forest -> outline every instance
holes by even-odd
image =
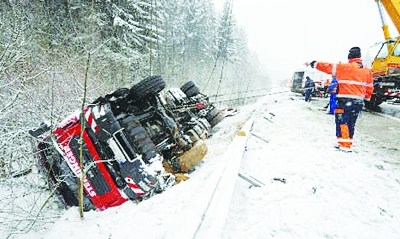
[[[29,172],[35,164],[35,156],[32,150],[32,139],[27,132],[42,122],[48,122],[52,127],[73,111],[107,93],[122,87],[129,87],[150,75],[161,75],[169,87],[179,87],[190,79],[198,84],[202,92],[210,96],[217,105],[236,105],[244,104],[258,95],[265,93],[269,86],[269,80],[255,53],[249,49],[245,31],[237,24],[232,9],[232,1],[227,0],[222,9],[216,11],[212,0],[43,0],[39,1],[19,0],[0,0],[0,7],[0,147],[0,177],[2,185],[16,187],[6,181],[18,177],[24,172]]]
[[[193,80],[199,85],[203,93],[220,98],[229,95],[228,103],[238,103],[256,91],[265,90],[268,81],[255,55],[249,51],[245,31],[238,26],[232,13],[232,3],[228,0],[220,13],[216,12],[211,0],[123,0],[101,1],[75,0],[49,0],[39,1],[17,0],[2,0],[0,4],[0,95],[1,129],[0,174],[3,178],[9,176],[18,168],[20,163],[30,161],[30,140],[27,131],[45,121],[49,121],[51,125],[56,124],[82,103],[84,88],[87,93],[87,101],[121,87],[127,87],[149,75],[161,75],[166,81],[168,86],[180,86],[188,80]]]

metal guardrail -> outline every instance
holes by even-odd
[[[198,220],[198,225],[196,230],[193,234],[193,238],[218,238],[222,235],[234,191],[235,184],[240,170],[241,161],[246,148],[249,135],[249,133],[253,127],[254,117],[251,117],[237,133],[235,138],[233,139],[224,155],[225,167],[219,172],[214,172],[219,175],[219,179],[216,181],[208,202],[203,209],[201,220]]]
[[[247,91],[239,92],[237,93],[238,97],[236,97],[232,98],[232,94],[226,94],[212,95],[208,97],[212,100],[209,100],[214,104],[219,105],[229,103],[233,105],[242,105],[247,104],[251,102],[253,102],[260,98],[265,96],[279,94],[287,92],[291,92],[289,90],[285,90],[274,92],[269,92],[272,88],[267,88],[269,89],[264,89]],[[246,95],[245,93],[258,92],[261,91],[269,91],[267,92],[259,94]],[[231,98],[226,98],[229,97]]]

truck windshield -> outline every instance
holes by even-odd
[[[387,57],[388,55],[388,48],[390,48],[389,44],[393,45],[396,42],[394,41],[388,41],[382,44],[380,49],[376,57],[378,59],[382,59]],[[400,47],[398,50],[399,45],[397,45],[395,50],[394,50],[393,54],[398,56],[399,54],[400,56]]]
[[[293,84],[302,84],[304,73],[305,72],[295,72],[293,76]]]
[[[400,56],[400,44],[397,44],[393,52],[393,56]]]

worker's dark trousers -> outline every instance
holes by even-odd
[[[331,95],[330,93],[329,108],[329,114],[332,114],[333,116],[334,112],[335,108],[336,110],[336,93],[332,93]]]
[[[308,101],[310,101],[312,90],[313,89],[306,89],[305,94],[305,99],[306,103]]]
[[[351,147],[355,129],[355,125],[359,114],[362,109],[363,105],[363,100],[353,99],[349,99],[337,98],[337,103],[335,111],[336,135],[338,139],[338,142],[341,146],[350,148]]]

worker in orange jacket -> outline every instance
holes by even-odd
[[[335,64],[315,61],[307,62],[306,65],[331,75],[336,78],[338,82],[338,86],[336,98],[337,103],[335,111],[336,134],[338,142],[337,149],[347,152],[351,152],[352,141],[354,134],[356,121],[365,101],[369,101],[373,91],[373,75],[371,70],[363,65],[361,58],[361,51],[359,47],[353,47],[349,50],[348,59],[348,63],[339,63]]]

